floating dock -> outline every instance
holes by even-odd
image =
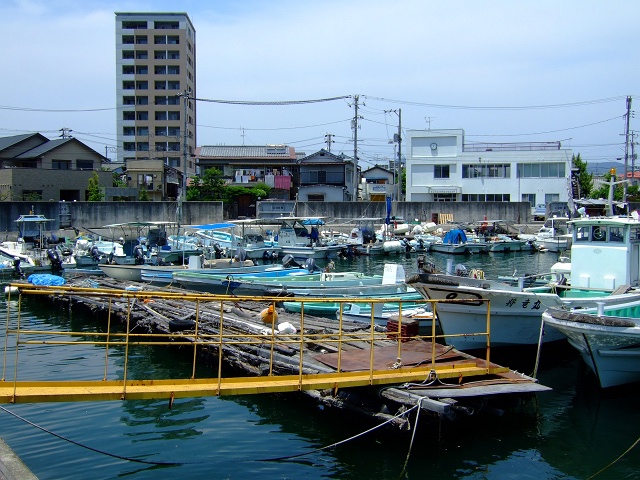
[[[16,362],[25,360],[21,354],[22,348],[43,345],[73,345],[77,336],[95,338],[91,342],[106,350],[119,346],[152,345],[158,348],[193,348],[193,363],[182,379],[155,379],[133,378],[125,356],[124,372],[108,372],[106,364],[104,378],[68,381],[25,380],[17,372],[14,379],[5,378],[5,371],[12,371],[5,363],[0,388],[0,403],[66,401],[125,400],[159,398],[173,399],[187,397],[289,392],[302,392],[322,404],[359,413],[372,418],[386,420],[405,428],[408,420],[397,413],[416,405],[437,416],[455,417],[459,413],[470,414],[478,403],[512,396],[531,398],[535,393],[550,390],[532,378],[491,362],[488,347],[485,359],[472,356],[443,344],[447,339],[437,334],[435,322],[426,334],[418,331],[416,321],[399,314],[387,328],[371,323],[344,321],[339,313],[336,319],[288,313],[277,305],[282,299],[217,296],[169,288],[158,290],[144,284],[124,283],[106,278],[93,278],[60,287],[38,287],[27,284],[12,284],[9,294],[13,299],[36,295],[107,322],[106,332],[56,332],[56,340],[51,340],[51,333],[24,329],[7,314],[5,360],[7,345],[14,345]],[[210,378],[195,378],[198,361],[214,365],[217,375]],[[363,299],[327,299],[327,301],[359,302]],[[298,298],[303,302],[318,302],[319,298]],[[268,317],[265,313],[270,308],[278,314]],[[224,376],[223,372],[233,372],[233,376]]]

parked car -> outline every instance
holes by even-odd
[[[546,218],[546,205],[544,204],[538,204],[533,208],[532,209],[532,214],[534,221],[544,221]]]

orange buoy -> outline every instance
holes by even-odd
[[[260,312],[260,317],[263,322],[268,324],[272,324],[277,321],[278,315],[273,304],[271,304]]]

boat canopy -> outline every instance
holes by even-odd
[[[467,242],[467,237],[463,230],[457,229],[453,229],[445,234],[443,238],[443,243],[450,244],[456,244],[463,243]]]

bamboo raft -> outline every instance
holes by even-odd
[[[231,297],[205,295],[171,287],[153,290],[147,285],[96,277],[80,279],[46,294],[46,298],[80,312],[85,312],[95,317],[106,316],[128,325],[130,331],[197,344],[198,359],[238,372],[247,377],[338,374],[350,375],[357,372],[382,371],[397,375],[397,384],[383,385],[371,380],[365,386],[322,388],[300,388],[302,392],[324,406],[355,412],[369,418],[386,421],[400,428],[408,428],[408,419],[396,413],[417,405],[437,418],[454,418],[458,414],[472,414],[478,403],[484,403],[489,398],[497,399],[516,396],[527,399],[537,392],[550,390],[530,377],[433,341],[431,337],[417,335],[417,331],[397,325],[397,330],[359,322],[352,322],[287,312],[277,306],[279,299]],[[419,381],[402,381],[401,372],[430,365]],[[277,308],[277,323],[266,325],[260,316],[271,304]],[[233,341],[200,343],[202,338],[217,338],[222,323],[225,335],[233,336]],[[280,336],[276,325],[284,325],[306,336],[301,340],[294,334]],[[121,297],[97,294],[110,291],[123,293]],[[13,284],[28,294],[30,287]]]

